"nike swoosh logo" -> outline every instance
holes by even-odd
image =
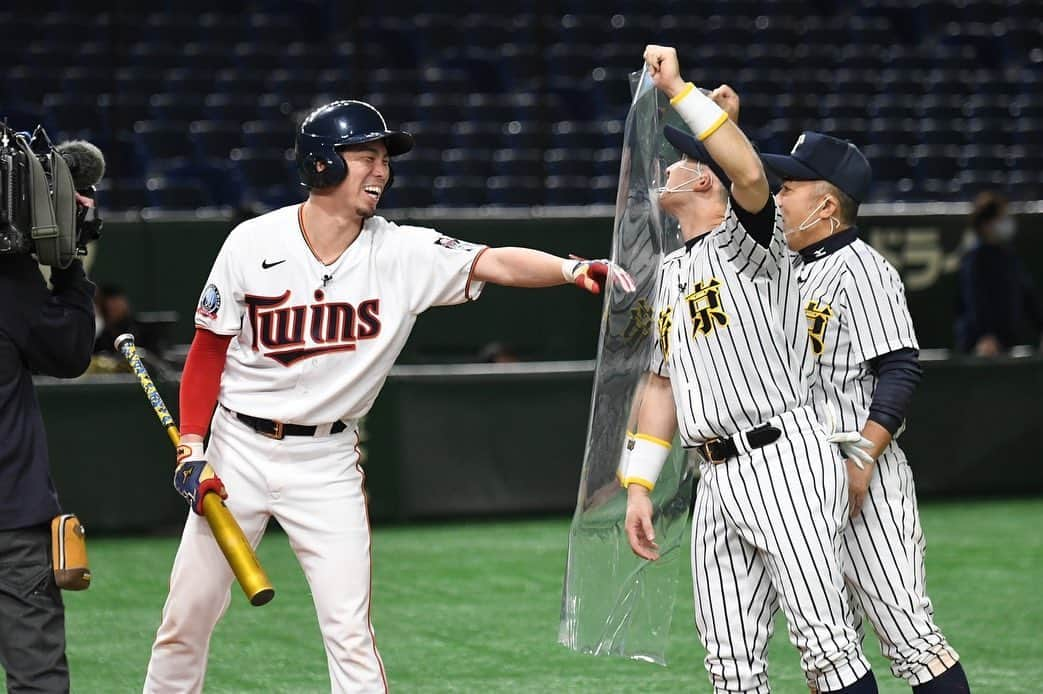
[[[262,269],[269,269],[282,263],[286,262],[286,260],[282,260],[269,263],[265,260],[262,260]]]

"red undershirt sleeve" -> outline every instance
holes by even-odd
[[[180,401],[181,433],[205,436],[216,405],[219,392],[221,375],[225,364],[227,349],[233,336],[219,335],[202,328],[197,328],[186,361],[181,380]]]

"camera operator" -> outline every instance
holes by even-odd
[[[47,443],[40,409],[32,381],[34,372],[61,378],[77,377],[86,369],[92,353],[95,325],[93,302],[95,287],[86,277],[80,259],[64,256],[52,264],[51,287],[47,287],[34,255],[20,250],[18,235],[46,226],[33,217],[27,224],[18,211],[41,196],[48,197],[48,187],[32,189],[26,183],[27,193],[6,196],[0,214],[0,233],[4,242],[0,250],[0,568],[0,664],[6,672],[8,692],[68,692],[70,685],[65,649],[64,609],[52,561],[52,519],[62,513],[49,470]],[[0,154],[6,190],[18,190],[24,182],[17,171],[29,168],[24,157],[17,160],[6,136]],[[76,218],[82,221],[91,211],[94,201],[78,192],[68,200],[74,200]],[[81,223],[62,232],[74,235],[77,250],[85,241]],[[42,260],[49,258],[38,240],[31,250]],[[100,223],[91,229],[96,238]]]

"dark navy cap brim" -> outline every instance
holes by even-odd
[[[793,157],[788,155],[760,154],[761,158],[766,168],[783,180],[821,180],[823,176]]]
[[[675,127],[668,125],[664,129],[664,135],[669,143],[692,160],[705,164],[711,169],[727,190],[731,189],[731,180],[712,157],[704,145],[695,137]]]
[[[389,156],[397,156],[409,152],[414,146],[414,139],[412,135],[403,131],[378,131],[351,136],[339,142],[336,146],[343,147],[381,140],[385,143]]]

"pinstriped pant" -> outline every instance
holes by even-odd
[[[702,464],[693,518],[692,562],[697,628],[707,653],[705,663],[715,692],[769,693],[766,652],[773,628],[773,618],[781,604],[787,619],[790,639],[800,652],[802,666],[809,680],[824,692],[840,689],[857,681],[869,670],[855,630],[849,624],[850,610],[842,577],[841,536],[848,509],[845,470],[806,409],[782,416],[783,437],[771,445],[743,453],[721,465]]]
[[[886,454],[878,461],[862,511],[852,519],[843,536],[845,573],[853,598],[851,602],[855,612],[851,621],[860,632],[862,628],[861,612],[865,614],[878,636],[882,654],[890,660],[892,673],[914,686],[931,680],[953,665],[959,658],[933,620],[933,608],[926,593],[924,561],[925,541],[919,518],[912,472],[907,463],[893,454]]]

